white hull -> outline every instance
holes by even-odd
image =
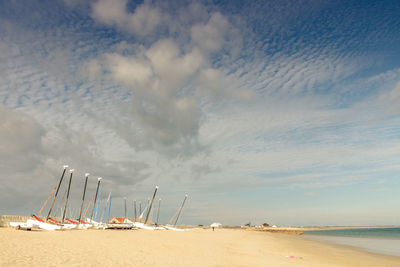
[[[36,220],[29,219],[28,221],[27,219],[27,224],[31,224],[45,230],[53,231],[54,230],[60,230],[61,228],[61,226],[47,223],[38,221]]]
[[[151,230],[165,230],[165,228],[164,227],[156,226],[150,226],[139,222],[135,222],[133,225],[138,228],[142,229]]]
[[[87,217],[86,221],[90,227],[97,229],[105,229],[105,225],[103,223],[97,222],[93,220],[91,220],[88,218]]]
[[[61,227],[61,229],[70,230],[68,229],[73,229],[77,228],[78,225],[76,224],[62,224]]]
[[[176,228],[172,226],[169,225],[165,225],[167,226],[163,226],[168,230],[179,231],[188,231],[188,229],[184,229]]]
[[[85,230],[93,226],[90,224],[78,224],[77,229]]]
[[[26,230],[30,229],[29,230],[33,228],[39,228],[39,227],[30,223],[16,222],[9,222],[10,226],[15,227],[18,229],[22,229]]]

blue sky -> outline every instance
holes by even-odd
[[[103,200],[113,191],[113,215],[122,215],[124,198],[146,202],[156,184],[160,186],[159,194],[163,201],[161,220],[168,221],[187,192],[190,196],[181,222],[195,224],[219,221],[224,224],[269,223],[283,225],[377,225],[400,224],[399,196],[400,124],[400,21],[398,17],[400,6],[397,1],[284,1],[150,1],[138,2],[123,0],[75,1],[0,1],[0,187],[0,214],[29,214],[38,210],[56,183],[65,163],[76,169],[72,186],[72,209],[78,206],[85,172],[91,173],[90,193],[94,191],[96,176],[104,177]]]

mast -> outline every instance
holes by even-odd
[[[98,217],[98,215],[99,207],[101,202],[101,198],[102,192],[103,184],[100,184],[98,193],[96,206],[95,209],[94,215],[95,221]]]
[[[180,208],[179,212],[175,221],[174,226],[176,226],[178,220],[181,212],[185,203],[186,199],[187,199],[188,195],[186,194],[183,202]]]
[[[126,200],[127,200],[125,196],[124,198],[124,224],[126,222],[127,212],[126,204]]]
[[[109,222],[110,218],[111,205],[112,197],[112,191],[110,191],[109,200],[108,213],[107,222]]]
[[[143,213],[142,212],[141,201],[139,201],[139,214]]]
[[[96,190],[94,201],[92,212],[90,221],[92,222],[90,223],[94,222],[92,221],[95,209],[97,198],[99,188],[100,184],[102,178],[100,176],[98,179],[97,189]]]
[[[63,168],[63,172],[58,185],[50,208],[48,214],[46,218],[46,220],[47,222],[49,218],[54,205],[55,200],[58,194],[60,186],[64,177],[66,170],[68,167],[68,165],[64,165]]]
[[[87,185],[89,173],[85,173],[85,183],[84,187],[82,200],[81,205],[79,217],[78,222],[80,225],[81,218],[83,207],[85,196]]]
[[[136,223],[137,215],[136,202],[136,198],[134,201],[134,215],[135,221]]]
[[[74,169],[70,169],[70,176],[69,183],[67,191],[67,194],[65,204],[62,220],[62,224],[64,224],[65,215],[66,213],[67,207],[69,196],[70,189],[72,178],[72,174],[73,176]]]
[[[158,210],[157,214],[156,225],[158,225],[159,216],[161,201],[161,197],[159,200]]]
[[[150,204],[149,209],[147,213],[146,218],[144,224],[146,224],[151,211],[152,205],[158,189],[158,185],[157,187],[156,185],[155,190]]]

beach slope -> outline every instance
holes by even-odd
[[[213,232],[209,229],[193,229],[187,232],[163,231],[129,230],[76,230],[49,232],[43,231],[19,231],[12,229],[0,228],[0,233],[2,248],[0,252],[0,266],[147,266],[400,266],[400,258],[369,253],[348,247],[326,244],[304,239],[300,236],[275,233],[252,231],[241,229],[217,229]]]

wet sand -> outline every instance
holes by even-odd
[[[349,247],[322,243],[316,241],[304,239],[302,236],[237,229],[216,229],[213,233],[212,229],[192,229],[186,232],[134,230],[72,230],[48,232],[40,230],[26,231],[19,231],[9,228],[0,228],[0,237],[2,248],[0,254],[0,266],[147,266],[400,266],[400,257],[393,257],[370,253]]]

